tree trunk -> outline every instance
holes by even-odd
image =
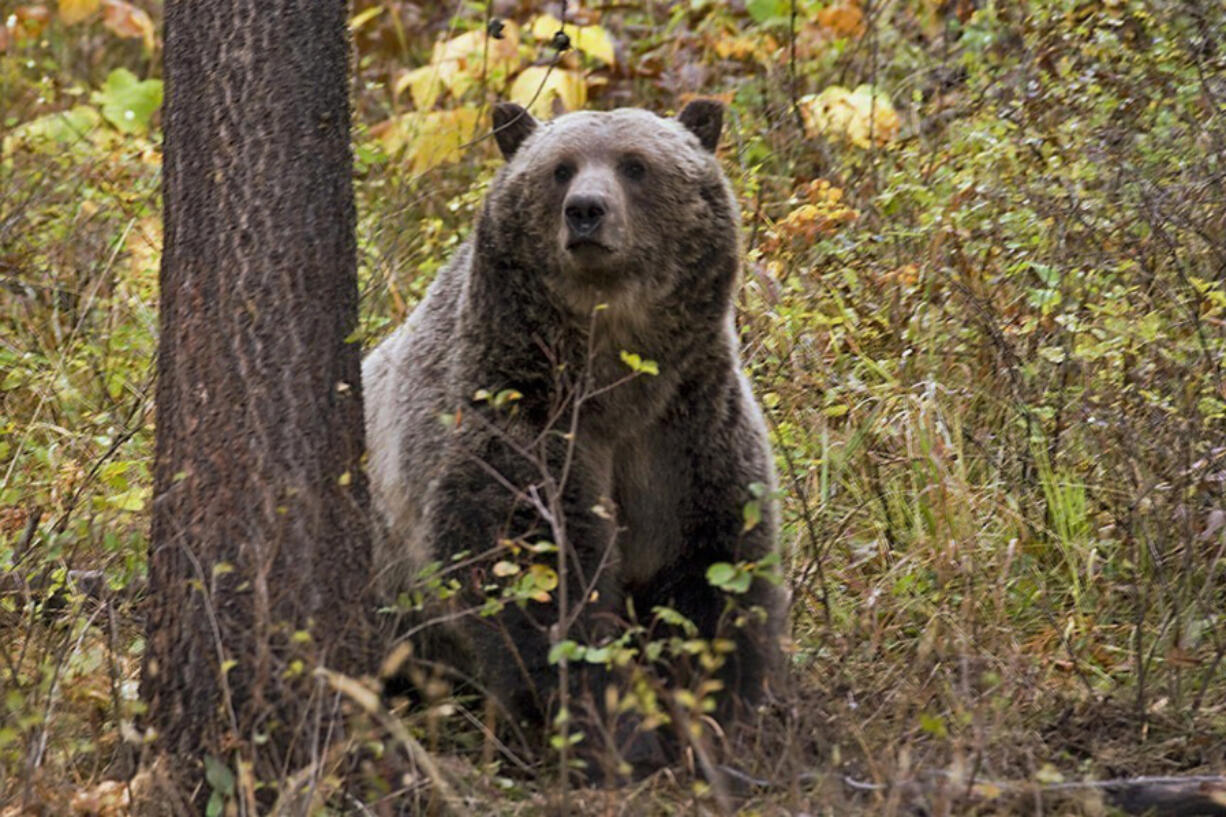
[[[200,781],[206,755],[234,771],[237,759],[251,763],[256,780],[279,780],[319,756],[336,703],[311,674],[316,663],[351,672],[363,661],[364,603],[370,565],[367,488],[360,460],[364,450],[359,345],[349,340],[358,320],[347,74],[346,3],[338,0],[169,0],[165,17],[164,254],[162,258],[155,482],[150,558],[149,613],[142,690],[159,749],[188,783]]]

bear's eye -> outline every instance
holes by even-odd
[[[559,183],[566,183],[574,176],[574,168],[569,164],[564,162],[558,164],[555,168],[553,173],[555,181]]]
[[[636,157],[627,157],[621,162],[620,167],[622,173],[628,178],[632,180],[640,180],[645,176],[647,169],[645,163],[640,159]]]

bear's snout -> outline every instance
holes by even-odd
[[[564,216],[569,232],[568,246],[590,240],[598,230],[608,210],[608,203],[602,195],[570,195],[564,203]]]
[[[623,249],[626,218],[626,200],[608,156],[585,156],[579,161],[563,195],[557,215],[559,249],[564,253],[564,264],[573,272],[607,272],[611,264],[615,264]]]

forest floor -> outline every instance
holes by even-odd
[[[437,4],[355,2],[355,143],[363,341],[369,348],[401,322],[468,229],[497,160],[489,140],[464,148],[499,97],[530,102],[537,112],[635,105],[667,113],[692,96],[717,96],[731,106],[720,156],[741,201],[747,259],[738,310],[746,366],[769,418],[780,476],[785,582],[793,597],[788,673],[753,729],[725,738],[739,774],[704,783],[696,757],[628,788],[569,791],[565,806],[578,814],[1105,814],[1137,795],[1093,781],[1226,774],[1226,76],[1226,10],[1197,0],[1032,0],[1028,2],[805,0],[568,5],[572,49],[559,56],[548,47],[561,5],[526,2]],[[153,440],[152,390],[161,230],[159,0],[52,0],[20,6],[0,22],[0,814],[122,814],[141,748],[138,687]],[[404,718],[455,788],[454,811],[536,815],[561,809],[558,784],[507,773],[460,706]],[[374,784],[363,814],[413,813],[438,792],[405,775]],[[220,813],[241,813],[233,776],[211,775]],[[373,726],[363,750],[397,744]],[[1209,784],[1199,795],[1226,810],[1226,794]],[[504,21],[501,40],[485,38],[490,15]]]

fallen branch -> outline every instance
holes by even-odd
[[[901,793],[906,800],[930,801],[936,799],[983,803],[1009,798],[1029,798],[1092,791],[1102,792],[1109,804],[1129,814],[1157,817],[1226,817],[1226,776],[1178,776],[1122,778],[1105,780],[1047,783],[987,780],[957,781],[948,772],[934,772],[925,779],[910,779],[886,783],[862,781],[846,775],[805,774],[799,780],[784,783],[757,778],[731,766],[721,766],[718,771],[744,788],[785,789],[793,782],[810,785],[824,779],[835,779],[846,788],[858,793]]]

